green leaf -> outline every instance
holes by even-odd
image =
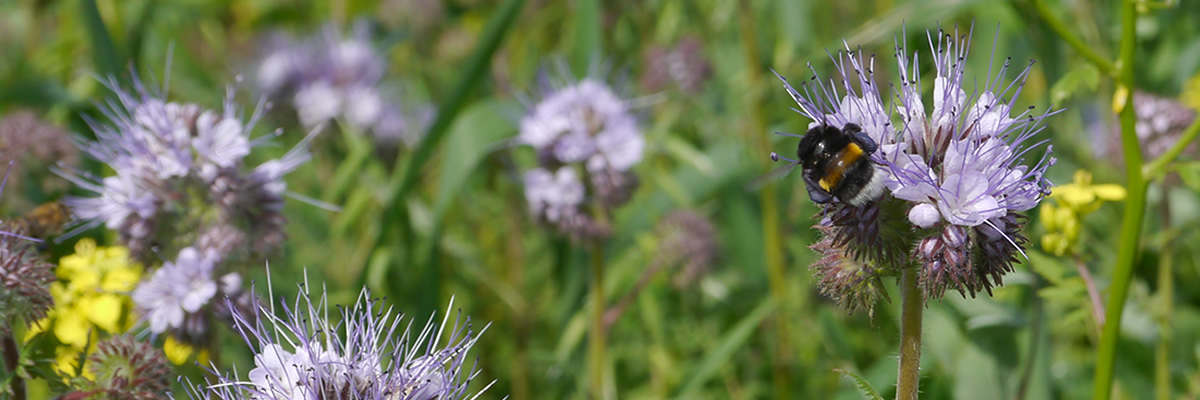
[[[81,12],[83,16],[84,24],[91,42],[93,54],[93,60],[98,71],[98,75],[105,78],[110,77],[118,78],[118,82],[126,82],[120,78],[122,75],[120,70],[124,60],[114,43],[104,22],[100,15],[95,0],[83,0],[81,4]]]
[[[1099,83],[1100,73],[1093,65],[1086,63],[1080,63],[1075,67],[1062,76],[1051,88],[1051,99],[1052,103],[1057,105],[1062,103],[1073,95],[1082,91],[1095,91]]]
[[[749,313],[722,337],[715,349],[707,354],[699,363],[690,377],[686,379],[685,383],[675,397],[682,399],[698,398],[698,392],[704,384],[716,374],[720,368],[727,365],[731,356],[749,340],[755,330],[770,313],[775,309],[776,305],[772,299],[767,298],[757,307]]]
[[[404,208],[394,206],[397,201],[408,193],[416,183],[418,174],[422,169],[422,165],[428,160],[459,112],[466,103],[472,91],[482,80],[491,64],[493,56],[524,6],[524,0],[507,0],[488,23],[483,32],[478,46],[468,60],[461,76],[446,99],[439,106],[437,115],[426,134],[412,153],[407,162],[397,162],[392,174],[388,192],[384,199],[383,206],[387,211],[383,220],[390,223],[398,220]]]
[[[513,124],[502,113],[504,102],[492,100],[473,105],[464,111],[450,130],[445,149],[447,157],[443,157],[438,182],[439,186],[435,202],[435,224],[439,221],[462,189],[465,183],[479,164],[487,155],[501,146],[506,138],[510,137],[515,133]]]
[[[571,63],[573,72],[578,76],[585,76],[596,57],[600,56],[602,48],[602,35],[600,21],[602,14],[600,5],[598,0],[578,0],[574,3],[578,6],[575,12],[575,38]]]
[[[1191,190],[1200,191],[1200,162],[1189,162],[1187,163],[1182,163],[1178,165],[1178,172],[1181,179],[1187,187],[1188,186]]]
[[[881,396],[878,393],[865,379],[852,371],[841,369],[834,369],[834,371],[852,379],[857,387],[865,398],[875,400],[882,400]]]
[[[1057,285],[1062,283],[1066,279],[1069,269],[1063,264],[1061,259],[1034,249],[1029,249],[1027,252],[1029,259],[1025,264],[1034,272],[1041,276],[1052,284]]]

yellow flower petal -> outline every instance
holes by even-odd
[[[141,269],[128,266],[118,266],[107,271],[100,285],[100,289],[104,291],[115,292],[129,292],[135,287],[141,276]]]
[[[53,330],[60,342],[81,348],[87,344],[88,340],[88,335],[91,325],[82,313],[72,312],[63,312],[55,322]]]
[[[1067,206],[1073,208],[1078,208],[1093,202],[1096,198],[1095,193],[1090,188],[1077,185],[1065,185],[1054,190],[1053,194],[1058,194],[1061,201]]]
[[[82,351],[68,346],[61,346],[56,349],[56,362],[53,368],[60,374],[67,377],[75,377],[78,370],[78,364]]]
[[[122,309],[122,303],[119,296],[111,294],[102,294],[90,300],[90,311],[87,318],[93,323],[108,332],[117,332],[119,328],[118,325]]]
[[[163,348],[164,354],[170,362],[176,365],[182,365],[188,361],[194,351],[192,347],[186,344],[176,341],[173,336],[167,336],[164,343]]]
[[[1092,188],[1097,197],[1106,201],[1118,201],[1123,200],[1126,196],[1126,191],[1123,186],[1115,184],[1094,185]]]
[[[1059,228],[1055,217],[1057,208],[1052,203],[1046,202],[1041,204],[1039,211],[1040,219],[1045,228],[1049,232],[1054,232]]]

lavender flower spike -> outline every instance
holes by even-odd
[[[468,399],[468,384],[479,374],[474,365],[467,367],[467,353],[487,327],[477,333],[472,331],[469,318],[461,327],[456,320],[447,337],[443,336],[449,317],[448,313],[439,326],[432,318],[415,334],[409,329],[413,321],[404,322],[402,315],[370,298],[365,288],[354,306],[342,309],[341,321],[329,320],[326,296],[311,299],[306,282],[294,303],[280,310],[260,308],[251,316],[234,310],[236,329],[255,352],[254,365],[244,380],[234,375],[225,375],[203,385],[189,385],[189,394],[196,399],[262,399],[443,400]]]

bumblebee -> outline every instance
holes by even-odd
[[[52,236],[59,234],[67,224],[71,222],[72,215],[70,210],[64,203],[57,201],[40,205],[25,215],[15,219],[11,222],[24,234],[37,239],[45,240]]]
[[[857,124],[849,123],[840,129],[824,124],[811,128],[802,138],[798,146],[796,160],[784,159],[802,168],[802,174],[811,200],[822,205],[835,201],[847,203],[854,206],[863,206],[879,198],[884,188],[883,180],[885,175],[871,162],[870,157],[879,147]],[[772,158],[776,160],[783,158],[773,153]]]

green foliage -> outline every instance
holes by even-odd
[[[131,66],[147,82],[169,81],[168,98],[217,108],[231,83],[246,113],[253,111],[256,65],[271,33],[315,34],[331,23],[344,35],[358,19],[371,26],[370,39],[389,62],[385,80],[406,102],[436,105],[438,113],[414,147],[381,145],[346,123],[335,123],[315,138],[313,160],[288,177],[288,190],[341,207],[337,213],[289,200],[286,249],[269,260],[275,298],[292,296],[306,269],[311,281],[327,285],[332,303],[351,303],[363,285],[420,322],[451,298],[477,328],[492,323],[474,351],[481,371],[475,388],[497,381],[484,398],[585,399],[589,250],[530,219],[520,177],[538,155],[514,142],[523,108],[541,96],[541,76],[598,74],[633,101],[647,139],[646,158],[634,169],[641,183],[629,202],[613,215],[614,233],[607,246],[606,297],[609,306],[631,299],[609,326],[608,364],[619,399],[777,399],[782,381],[796,399],[890,399],[895,389],[899,302],[877,304],[874,315],[848,314],[815,293],[811,270],[817,213],[796,173],[773,182],[785,257],[782,282],[772,282],[766,267],[762,177],[770,172],[759,142],[784,155],[794,153],[796,140],[769,132],[804,132],[808,123],[766,68],[799,82],[816,70],[828,77],[843,42],[877,55],[873,68],[886,99],[894,100],[885,82],[897,80],[892,54],[897,40],[920,54],[925,95],[933,89],[925,29],[974,27],[966,84],[967,94],[1010,55],[1014,66],[1037,60],[1013,107],[1063,110],[1036,139],[1050,139],[1059,158],[1049,178],[1064,185],[1078,169],[1091,171],[1096,182],[1123,183],[1115,144],[1111,76],[1072,50],[1034,8],[1039,5],[1061,19],[1101,57],[1115,55],[1120,29],[1116,3],[881,0],[870,2],[675,0],[619,1],[341,0],[292,1],[18,0],[0,3],[0,115],[28,107],[53,124],[87,137],[85,118],[105,118],[95,107],[110,96],[97,77],[129,83]],[[1087,279],[1106,297],[1114,271],[1121,206],[1105,206],[1083,218],[1076,257],[1057,257],[1038,250],[1046,226],[1036,209],[1027,213],[1028,257],[992,296],[963,299],[953,294],[926,307],[921,398],[1091,399],[1099,326]],[[1117,387],[1129,399],[1157,392],[1155,346],[1167,343],[1166,388],[1173,399],[1200,395],[1200,246],[1200,169],[1193,147],[1162,166],[1163,178],[1153,182],[1118,348]],[[1137,88],[1176,98],[1200,69],[1200,18],[1183,3],[1151,8],[1138,17]],[[675,284],[681,266],[656,266],[665,243],[655,225],[672,210],[691,210],[713,222],[720,257],[690,284]],[[710,73],[695,93],[672,84],[650,91],[643,80],[655,49],[670,49],[685,38],[697,39]],[[255,162],[280,155],[306,134],[284,104],[273,104],[254,137],[282,126],[284,133],[255,150]],[[44,361],[54,358],[53,344],[36,338],[25,344],[32,398],[50,398],[64,388]],[[218,367],[254,368],[250,352],[228,330],[218,337]],[[9,186],[3,195],[49,201],[81,190],[38,192]],[[738,17],[740,3],[748,8],[756,37],[744,38]],[[1157,264],[1169,258],[1173,292],[1165,297]],[[115,235],[98,228],[82,234],[115,245]],[[266,269],[246,272],[265,296]],[[771,283],[788,288],[786,303],[771,298]],[[85,161],[77,168],[104,177],[112,172]],[[43,171],[23,171],[19,159],[13,174],[60,179]],[[205,373],[196,366],[180,366],[178,373],[196,379]],[[51,243],[46,251],[56,260],[71,246]],[[1,214],[7,221],[31,211],[12,206]],[[746,45],[755,46],[763,60],[747,61]],[[786,348],[779,341],[780,325],[788,328]]]

